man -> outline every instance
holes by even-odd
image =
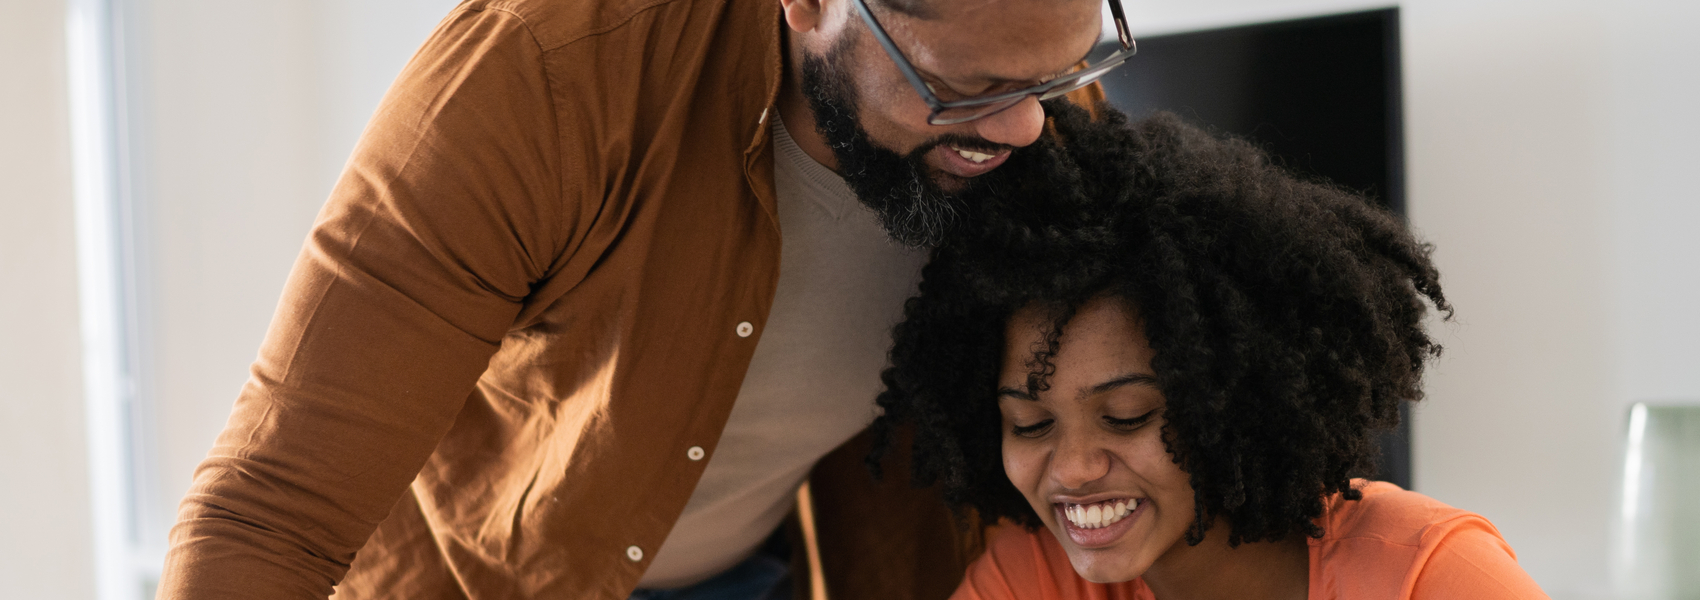
[[[815,464],[869,423],[890,326],[917,280],[922,251],[887,242],[886,236],[920,247],[949,234],[954,218],[1020,164],[1019,148],[1039,138],[1045,120],[1038,100],[1085,84],[1076,68],[1098,37],[1100,0],[931,0],[869,5],[853,0],[470,0],[445,19],[386,96],[308,239],[247,385],[181,508],[160,591],[163,598],[324,598],[474,598],[651,598],[662,590],[739,589],[752,598],[784,591],[759,551],[808,477],[817,499],[804,505],[814,584],[840,598],[943,596],[955,586],[965,559],[953,520],[928,493],[908,489],[900,472],[876,485],[862,469],[856,443]],[[1096,75],[1132,53],[1124,34],[1122,50],[1082,72]]]

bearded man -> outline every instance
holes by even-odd
[[[983,196],[1024,171],[1022,148],[1040,138],[1046,120],[1040,100],[1077,90],[1133,54],[1119,6],[1112,7],[1120,39],[1098,51],[1101,0],[551,0],[468,0],[444,20],[403,72],[376,113],[305,244],[246,387],[181,506],[158,597],[166,598],[722,598],[788,598],[794,589],[841,598],[943,598],[953,589],[974,546],[932,491],[912,488],[899,468],[877,482],[863,469],[858,435],[871,422],[891,325],[916,287],[927,246],[948,235]],[[790,514],[800,533],[787,560],[782,525]]]

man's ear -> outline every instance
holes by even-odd
[[[800,33],[810,32],[821,26],[824,16],[824,0],[779,0],[785,15],[786,24],[793,30]]]

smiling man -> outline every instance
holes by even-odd
[[[1022,153],[1046,127],[1040,100],[1077,90],[1133,53],[1130,39],[1089,57],[1101,30],[1101,0],[688,0],[469,0],[447,17],[406,68],[379,108],[311,233],[232,416],[182,503],[159,594],[163,598],[784,598],[793,578],[842,598],[944,597],[957,584],[971,549],[934,492],[910,489],[900,470],[876,484],[862,468],[859,435],[873,418],[888,329],[915,288],[926,247],[950,236],[985,195],[1035,168]],[[777,531],[795,506],[806,543],[787,560]],[[815,501],[795,502],[805,480]]]
[[[1080,34],[1098,26],[1097,4],[1014,0],[918,1],[910,5],[893,5],[885,27],[865,0],[845,0],[829,4],[783,0],[787,22],[797,33],[789,45],[789,64],[800,65],[799,85],[786,86],[778,103],[787,121],[812,123],[814,127],[796,131],[797,143],[811,158],[834,169],[882,219],[889,234],[911,244],[935,243],[970,192],[992,188],[997,177],[982,177],[1008,161],[1014,149],[1028,145],[1039,137],[1045,119],[1037,101],[1075,90],[1121,64],[1133,51],[1123,22],[1118,29],[1123,47],[1080,68],[1078,64],[1095,46],[1096,37]],[[850,65],[888,65],[896,68],[854,68]],[[1120,16],[1120,4],[1112,4],[1113,13]]]

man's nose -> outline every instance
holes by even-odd
[[[1024,147],[1036,141],[1042,131],[1045,120],[1043,109],[1036,97],[1029,96],[1016,105],[997,113],[974,121],[976,133],[982,138],[991,142],[1016,147]]]
[[[1060,486],[1066,489],[1079,489],[1106,476],[1110,467],[1110,458],[1108,452],[1101,446],[1084,441],[1073,441],[1065,439],[1060,441],[1053,456],[1051,467],[1052,475]]]

